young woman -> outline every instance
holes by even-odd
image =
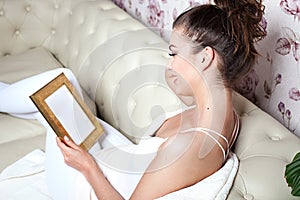
[[[238,133],[239,122],[232,103],[232,91],[236,82],[249,72],[255,61],[257,53],[254,43],[266,35],[260,24],[263,13],[262,0],[215,0],[215,5],[203,5],[189,9],[183,13],[175,20],[169,46],[171,59],[165,71],[165,77],[169,86],[188,108],[180,113],[170,117],[163,122],[150,138],[138,145],[134,145],[117,148],[104,149],[93,155],[82,149],[67,138],[62,139],[56,138],[57,145],[61,151],[66,164],[80,172],[92,188],[94,193],[98,199],[154,199],[192,185],[209,176],[221,168],[226,160],[230,149],[234,143]],[[132,155],[145,149],[155,153],[149,158],[144,166],[138,169],[140,176],[128,169],[115,172],[110,169],[111,164],[108,157],[122,155],[122,151]],[[113,178],[110,173],[115,173]]]
[[[238,120],[232,102],[232,89],[236,81],[249,72],[254,63],[257,52],[253,43],[266,35],[260,24],[263,12],[262,1],[254,0],[215,0],[215,5],[203,5],[190,9],[183,13],[175,20],[169,46],[171,59],[166,69],[166,80],[169,86],[186,105],[195,106],[166,120],[155,133],[155,137],[166,138],[159,147],[156,155],[131,195],[130,199],[154,199],[194,184],[220,169],[226,159],[228,151],[234,142],[237,135]],[[99,199],[120,199],[124,198],[115,189],[105,177],[92,156],[68,140],[62,141],[58,139],[57,143],[63,154],[67,164],[81,172],[90,183]]]

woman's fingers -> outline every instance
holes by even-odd
[[[57,137],[56,136],[56,141],[59,148],[62,150],[65,148],[65,144],[62,142],[61,138]]]
[[[62,142],[62,139],[58,137],[56,137],[57,146],[59,147],[64,157],[64,159],[67,155],[68,152],[68,155],[70,151],[70,147],[67,146],[63,140]]]
[[[72,141],[66,136],[65,135],[63,139],[66,144],[70,147],[74,149],[79,150],[81,149],[80,146],[79,146]]]
[[[64,157],[65,163],[70,166],[78,170],[79,171],[86,171],[86,169],[88,169],[91,163],[95,161],[93,159],[88,152],[84,150],[69,139],[65,137],[64,139],[57,137],[57,144],[61,151]]]

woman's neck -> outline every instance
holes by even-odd
[[[232,90],[229,88],[225,88],[223,84],[206,84],[206,86],[201,88],[201,90],[195,91],[194,102],[197,108],[196,110],[195,117],[198,120],[197,125],[202,126],[204,125],[209,126],[213,126],[213,129],[218,132],[222,132],[226,119],[228,115],[233,109],[232,100]]]

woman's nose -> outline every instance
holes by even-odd
[[[167,69],[172,69],[173,62],[174,58],[170,58],[167,65]]]

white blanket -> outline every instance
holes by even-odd
[[[237,157],[234,153],[230,153],[227,161],[223,167],[216,172],[210,176],[195,184],[191,186],[169,194],[162,197],[157,200],[225,200],[230,190],[237,172],[239,162]]]
[[[34,150],[2,171],[0,175],[0,189],[1,199],[7,199],[5,200],[16,199],[45,200],[52,200],[47,190],[47,187],[45,183],[44,160],[45,156],[43,151],[39,150]],[[238,168],[238,160],[235,154],[231,153],[226,163],[222,168],[212,175],[194,185],[172,193],[158,199],[161,200],[190,200],[194,199],[201,200],[225,200],[231,187]]]

